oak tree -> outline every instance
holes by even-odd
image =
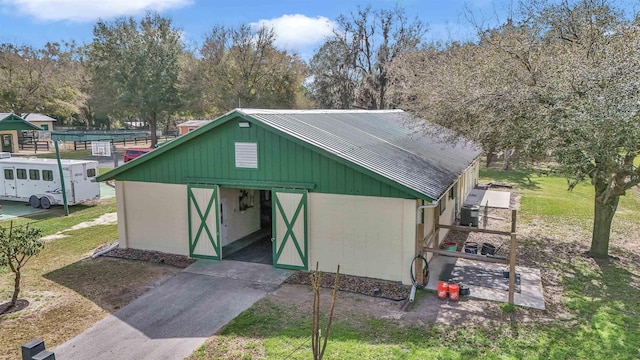
[[[147,13],[139,22],[132,18],[119,18],[111,22],[98,21],[94,27],[94,37],[89,53],[89,65],[93,82],[92,96],[94,105],[99,113],[137,116],[149,124],[152,146],[157,144],[156,130],[158,122],[168,118],[170,114],[176,111],[180,104],[180,96],[178,87],[179,61],[183,48],[180,31],[172,26],[172,21],[155,13]]]

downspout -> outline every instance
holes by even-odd
[[[424,209],[428,209],[437,207],[440,201],[436,201],[428,205],[422,205],[417,207],[416,212],[416,233],[418,233],[418,225],[422,224],[421,213]],[[416,278],[412,278],[412,285],[410,293],[409,300],[411,302],[413,302],[415,298],[415,294],[417,286],[415,279]],[[413,263],[411,265],[411,269],[409,270],[413,271]]]
[[[416,223],[417,225],[422,223],[421,220],[420,214],[421,210],[438,207],[439,201],[439,200],[427,205],[422,205],[417,207],[416,214]]]

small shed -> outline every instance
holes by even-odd
[[[18,152],[19,148],[17,138],[18,140],[18,132],[27,131],[42,130],[40,127],[27,121],[18,115],[11,113],[0,113],[0,151],[5,152]]]
[[[468,143],[453,144],[441,141],[438,135],[415,126],[417,120],[401,110],[280,110],[236,109],[148,154],[100,176],[99,180],[115,179],[120,247],[153,250],[199,258],[222,260],[233,258],[238,249],[250,243],[262,244],[273,266],[292,269],[308,269],[318,262],[324,271],[334,271],[337,264],[345,274],[411,283],[410,265],[415,255],[421,252],[424,238],[435,231],[434,220],[450,225],[459,211],[464,197],[477,181],[479,149]]]
[[[37,113],[30,113],[28,114],[23,114],[23,118],[29,122],[39,127],[44,131],[50,131],[54,130],[54,123],[58,121],[53,118],[43,114]]]
[[[184,135],[190,132],[211,122],[213,120],[189,120],[184,122],[177,125],[179,130],[179,135]]]

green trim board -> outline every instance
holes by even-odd
[[[308,202],[307,204],[308,195],[306,190],[292,189],[272,189],[272,197],[274,204],[272,208],[273,214],[272,218],[273,244],[273,265],[280,268],[300,270],[304,270],[308,269],[308,223],[307,214]],[[298,226],[298,221],[302,221],[302,227]],[[286,202],[285,206],[282,202]]]
[[[292,188],[312,190],[317,186],[313,183],[300,183],[278,182],[257,181],[245,180],[228,180],[218,179],[196,178],[186,178],[186,182],[193,184],[200,184],[209,185],[214,184],[226,187],[232,187],[262,190],[276,188]]]
[[[188,212],[189,252],[190,257],[208,259],[221,260],[221,253],[218,210],[219,198],[217,185],[187,185]],[[197,226],[197,230],[193,229]]]
[[[232,112],[212,122],[176,139],[144,157],[138,158],[100,176],[98,180],[114,179],[121,181],[136,181],[183,184],[194,178],[213,178],[228,181],[261,181],[275,183],[315,183],[314,192],[390,197],[399,198],[433,200],[426,196],[340,157],[271,127],[238,112]],[[227,168],[227,163],[234,160],[232,143],[236,141],[255,141],[260,144],[258,148],[259,169],[248,169]],[[241,128],[237,125],[240,121],[252,123],[250,128]]]

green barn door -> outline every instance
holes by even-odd
[[[199,258],[221,260],[220,244],[218,208],[219,204],[218,195],[218,186],[189,185],[187,189],[188,191],[188,211],[189,233],[189,247],[190,257]]]
[[[307,221],[307,191],[303,190],[289,190],[275,189],[272,191],[273,205],[273,263],[275,267],[290,269],[308,269],[308,264]]]

